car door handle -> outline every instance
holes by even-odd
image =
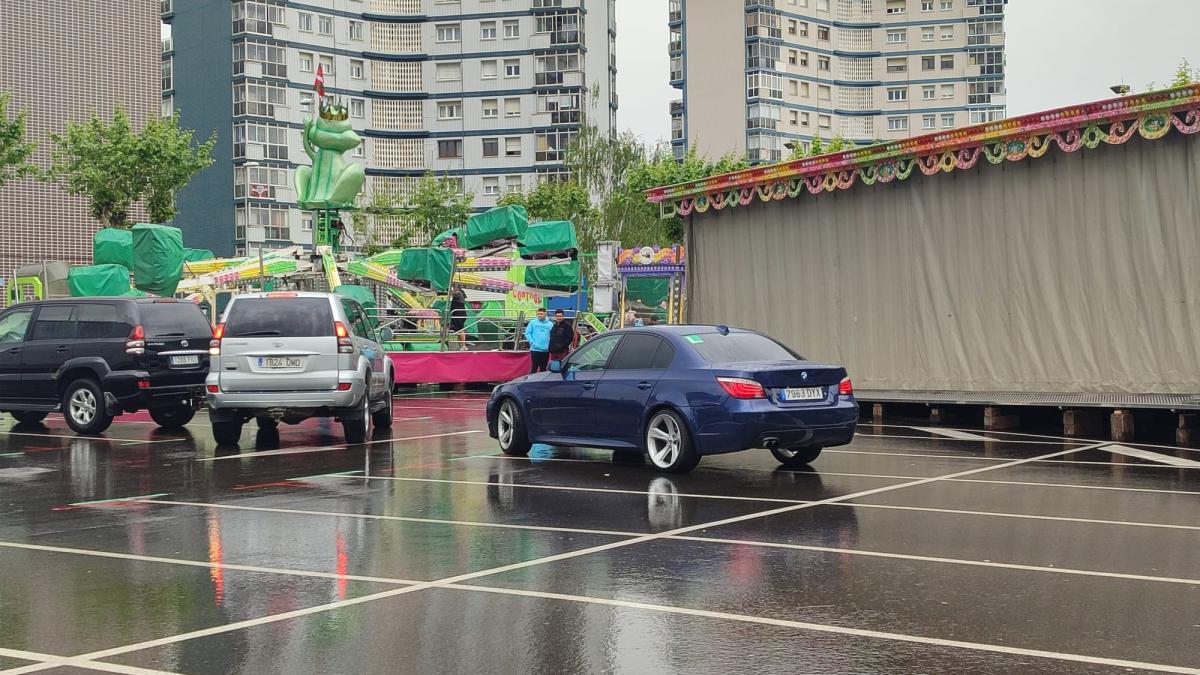
[[[648,390],[652,388],[652,383],[648,382],[642,382],[637,385],[640,390]]]
[[[20,353],[21,349],[21,348],[17,347],[13,347],[9,349],[8,348],[7,353],[11,354],[15,354]]]
[[[593,383],[586,383],[582,386],[585,391],[589,391],[595,389],[596,385]]]
[[[62,353],[63,352],[69,351],[70,347],[66,346],[59,346],[56,350],[56,352]]]

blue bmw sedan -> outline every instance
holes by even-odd
[[[590,339],[562,362],[551,362],[550,372],[529,375],[495,388],[487,405],[488,430],[506,454],[524,457],[534,443],[643,451],[658,469],[679,474],[693,469],[703,456],[767,447],[785,467],[803,466],[816,459],[824,447],[848,444],[853,438],[859,413],[851,382],[843,367],[810,362],[764,334],[721,326],[660,326],[613,331]]]

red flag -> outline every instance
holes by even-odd
[[[316,73],[316,78],[314,84],[314,88],[319,97],[320,102],[325,98],[324,79],[323,65],[319,64]]]

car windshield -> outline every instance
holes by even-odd
[[[723,334],[714,332],[703,334],[685,336],[685,340],[698,355],[709,363],[762,362],[800,360],[804,358],[772,339],[755,333],[733,333]]]
[[[212,329],[202,311],[195,304],[180,302],[156,302],[143,304],[140,308],[143,326],[147,337],[151,338],[176,336],[181,337],[203,337],[211,334]]]
[[[288,298],[241,298],[234,301],[225,318],[225,337],[316,337],[333,335],[334,320],[329,301],[325,298],[313,297],[292,297]]]

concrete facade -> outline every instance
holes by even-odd
[[[10,114],[27,109],[27,134],[39,146],[32,161],[43,170],[50,168],[52,153],[51,133],[65,132],[67,121],[85,121],[95,115],[108,119],[117,105],[125,108],[135,128],[140,128],[159,111],[160,24],[157,3],[150,0],[9,0],[0,4],[0,89],[11,93]],[[86,198],[69,196],[59,185],[27,179],[12,181],[0,190],[0,278],[9,278],[16,267],[53,260],[86,265],[92,258],[91,238],[100,225],[89,215]],[[135,207],[130,217],[141,219],[145,213]]]
[[[682,91],[682,98],[671,104],[673,145],[678,156],[691,148],[708,157],[748,151],[752,162],[780,161],[791,154],[792,147],[807,148],[814,138],[830,139],[837,136],[862,144],[903,138],[990,121],[1005,117],[1004,0],[765,0],[742,3],[670,0],[670,83]]]
[[[299,131],[311,108],[316,68],[323,66],[326,91],[350,107],[352,125],[365,142],[349,159],[366,164],[366,197],[377,191],[403,195],[427,172],[450,178],[474,195],[475,209],[491,208],[506,190],[524,190],[564,172],[563,151],[585,118],[604,129],[615,121],[615,3],[611,0],[319,0],[303,3],[283,1],[167,0],[163,17],[173,28],[163,67],[172,80],[163,92],[163,110],[179,109],[186,127],[219,135],[217,164],[181,196],[179,219],[190,245],[211,248],[219,254],[252,253],[259,249],[311,243],[311,215],[295,207],[294,168],[307,163]],[[376,222],[376,240],[386,243],[399,233],[401,222]]]

